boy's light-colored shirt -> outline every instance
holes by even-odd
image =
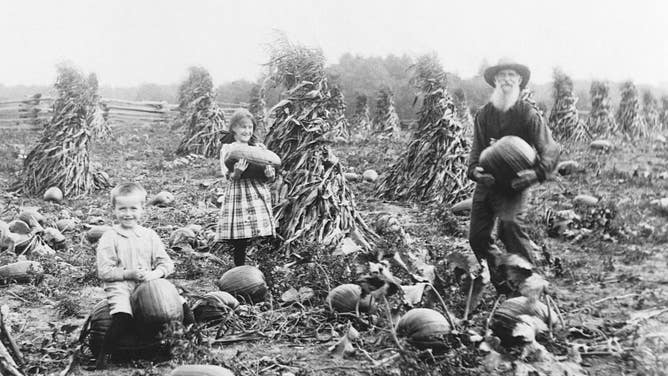
[[[174,271],[174,263],[166,252],[164,244],[156,232],[142,226],[129,230],[116,225],[103,234],[98,243],[97,250],[97,265],[99,278],[104,282],[122,281],[124,271],[141,268],[148,271],[153,270],[162,270],[165,278]]]

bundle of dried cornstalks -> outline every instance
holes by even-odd
[[[337,129],[339,136],[348,139],[349,135],[349,124],[347,119],[345,116],[346,107],[345,100],[343,93],[337,85],[330,85],[330,99],[327,104],[327,108],[330,115],[330,120],[337,124],[333,127]]]
[[[618,125],[612,113],[611,108],[609,94],[609,86],[607,82],[597,81],[593,81],[590,88],[591,104],[591,110],[587,122],[588,128],[593,135],[606,135],[614,133],[618,131]]]
[[[546,112],[538,105],[534,98],[534,92],[529,89],[525,89],[521,91],[520,96],[520,100],[522,100],[528,103],[538,112],[542,119],[545,116],[544,114]]]
[[[553,94],[555,102],[549,117],[549,123],[555,137],[563,141],[585,141],[591,137],[586,127],[586,124],[580,120],[577,110],[576,105],[578,98],[574,96],[572,79],[558,68],[553,71]]]
[[[341,135],[342,120],[340,111],[333,110],[333,96],[337,95],[330,90],[324,68],[324,57],[322,51],[292,44],[283,37],[272,45],[270,65],[272,85],[284,87],[283,99],[270,110],[273,123],[266,137],[266,147],[281,156],[284,173],[277,183],[278,199],[274,213],[278,221],[280,234],[284,237],[286,245],[296,241],[313,241],[328,245],[338,244],[347,234],[360,239],[363,244],[377,236],[366,225],[356,208],[354,198],[342,173],[343,167],[329,146],[333,140]]]
[[[179,113],[172,128],[185,127],[185,135],[175,152],[180,155],[195,153],[208,157],[216,157],[220,151],[222,130],[225,130],[225,118],[223,112],[216,103],[211,77],[205,69],[200,67],[191,67],[188,79],[179,86]]]
[[[470,148],[470,144],[464,135],[463,125],[456,120],[455,107],[446,89],[446,75],[436,56],[428,55],[419,58],[413,68],[414,72],[411,82],[419,91],[417,96],[422,96],[422,107],[418,113],[418,126],[407,148],[382,179],[377,189],[378,193],[389,199],[424,201],[450,204],[465,199],[471,195],[473,186],[466,176],[467,168],[467,159]]]
[[[389,87],[385,86],[379,90],[376,102],[376,108],[372,126],[374,133],[384,136],[391,137],[399,137],[400,121],[395,109],[393,92]]]
[[[643,93],[643,115],[648,128],[648,131],[653,134],[660,132],[662,128],[660,120],[660,116],[659,112],[658,103],[651,91],[645,90]]]
[[[368,102],[368,97],[363,94],[357,94],[355,102],[355,110],[353,118],[351,122],[351,127],[353,130],[353,132],[361,133],[365,133],[369,131],[371,127],[370,112]]]
[[[463,125],[465,129],[465,133],[467,136],[467,138],[473,134],[473,117],[467,101],[465,93],[462,88],[458,88],[453,91],[452,97],[455,106],[455,110],[457,121]]]
[[[255,134],[259,139],[264,139],[267,132],[265,116],[266,114],[266,109],[265,90],[263,86],[264,85],[256,84],[252,86],[249,95],[249,112],[253,115],[257,122]]]
[[[668,96],[662,96],[661,100],[662,104],[660,114],[661,129],[664,130],[668,129]]]
[[[637,90],[632,81],[625,81],[620,87],[622,98],[616,116],[621,131],[627,136],[633,138],[645,137],[649,135],[649,130],[641,112],[640,104]]]
[[[53,117],[45,126],[40,140],[34,149],[30,151],[25,160],[19,189],[28,194],[41,194],[48,188],[54,186],[59,187],[65,196],[76,196],[88,193],[95,189],[101,189],[109,186],[108,175],[91,165],[89,150],[92,137],[98,134],[106,134],[110,131],[102,116],[99,105],[98,84],[97,77],[93,73],[86,78],[82,73],[73,67],[63,65],[58,67],[58,74],[55,86],[58,95],[53,105]]]

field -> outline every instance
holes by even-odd
[[[271,272],[271,295],[266,303],[242,308],[230,317],[225,335],[216,338],[215,331],[175,331],[167,340],[174,344],[174,358],[124,361],[112,364],[108,371],[88,371],[89,359],[75,354],[82,323],[103,294],[95,270],[94,247],[83,238],[86,224],[102,220],[108,224],[112,220],[107,191],[57,204],[6,193],[21,168],[20,154],[27,152],[38,137],[37,131],[1,130],[0,216],[8,222],[24,207],[37,207],[52,220],[59,217],[64,209],[82,221],[75,231],[66,233],[68,247],[42,260],[46,273],[43,280],[30,284],[12,284],[0,287],[0,305],[7,305],[10,311],[4,318],[27,361],[23,369],[29,375],[57,374],[70,365],[74,375],[161,375],[182,363],[209,362],[226,366],[240,375],[333,375],[522,374],[522,367],[493,369],[471,334],[484,335],[484,326],[496,297],[489,286],[482,302],[467,322],[460,322],[463,330],[445,354],[431,355],[410,350],[398,351],[382,308],[369,324],[367,319],[336,317],[327,311],[323,302],[329,288],[360,275],[355,266],[365,264],[353,256],[332,256],[314,247],[312,261],[288,268],[284,266],[295,259],[279,253],[264,257],[260,249],[250,259]],[[577,360],[590,375],[664,375],[668,366],[668,273],[668,229],[667,214],[650,202],[664,197],[668,183],[668,144],[657,140],[618,142],[611,152],[593,151],[586,145],[566,145],[562,160],[576,159],[584,170],[556,178],[534,189],[531,210],[532,238],[542,249],[541,272],[551,284],[550,293],[558,303],[566,325],[545,344],[559,359]],[[163,123],[114,123],[111,138],[96,141],[90,158],[104,166],[113,183],[137,179],[152,195],[164,189],[176,195],[175,204],[164,208],[149,206],[145,223],[156,230],[167,244],[172,230],[193,223],[213,229],[217,220],[216,191],[225,183],[217,174],[217,160],[196,159],[185,165],[170,167],[181,136]],[[453,216],[448,209],[379,200],[370,182],[351,182],[361,214],[371,225],[383,211],[397,216],[410,241],[387,238],[377,244],[386,252],[417,253],[423,249],[441,282],[436,288],[455,317],[463,317],[466,291],[456,283],[443,259],[449,251],[466,249],[467,216]],[[210,250],[223,264],[197,254],[168,251],[178,266],[172,279],[192,304],[198,294],[217,289],[214,283],[232,264],[230,254],[219,248]],[[367,141],[334,146],[343,165],[359,173],[370,167],[382,174],[405,146],[406,138],[398,142]],[[349,322],[359,330],[360,338],[353,343],[357,350],[352,354],[329,350],[346,333]],[[284,304],[280,296],[290,288],[311,287],[315,296],[296,304]],[[590,208],[572,204],[576,194],[600,196],[600,202]],[[580,218],[556,227],[554,217],[572,209]],[[426,294],[422,305],[442,309],[434,294]],[[411,281],[392,263],[390,270],[406,284]],[[0,254],[0,265],[13,260],[15,255]],[[575,353],[570,349],[573,344],[581,345]]]

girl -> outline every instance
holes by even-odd
[[[235,164],[233,170],[229,171],[225,164],[225,160],[229,151],[236,145],[242,144],[253,145],[266,149],[262,143],[256,143],[253,134],[255,130],[255,121],[249,110],[241,109],[235,112],[230,121],[229,130],[235,141],[226,143],[221,147],[220,162],[222,172],[230,181],[222,197],[222,203],[216,239],[229,241],[233,249],[235,266],[245,265],[246,249],[251,239],[266,237],[274,237],[276,233],[276,225],[272,210],[271,195],[267,183],[275,180],[275,171],[273,167],[267,166],[264,171],[267,182],[252,178],[242,178],[242,174],[248,166],[248,162],[242,158]]]

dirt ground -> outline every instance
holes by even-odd
[[[533,239],[542,250],[540,272],[551,284],[550,292],[560,309],[567,327],[545,346],[562,359],[576,359],[589,375],[665,375],[668,368],[668,259],[668,214],[651,201],[665,197],[668,184],[668,144],[659,140],[644,140],[633,143],[616,140],[614,151],[591,151],[587,145],[566,145],[562,160],[575,159],[584,169],[535,187],[530,212]],[[108,371],[86,371],[91,359],[76,355],[71,374],[94,375],[162,375],[180,364],[200,362],[224,365],[240,375],[318,375],[523,374],[516,363],[514,369],[491,371],[476,341],[463,341],[444,354],[428,355],[418,352],[398,352],[384,317],[376,317],[370,326],[360,319],[349,320],[361,332],[353,355],[329,351],[347,331],[349,319],[330,315],[322,304],[328,288],[352,275],[350,259],[326,257],[288,271],[282,267],[291,259],[276,254],[268,262],[276,269],[271,297],[264,303],[238,311],[230,320],[226,334],[216,339],[215,330],[193,332],[175,331],[170,339],[176,354],[170,359],[138,359],[113,363]],[[67,232],[67,248],[44,260],[45,279],[31,284],[11,284],[0,287],[0,305],[8,305],[9,313],[5,319],[26,360],[23,370],[30,375],[58,374],[71,364],[82,324],[103,293],[95,274],[94,247],[83,238],[86,223],[97,221],[111,222],[107,191],[55,204],[6,192],[21,170],[21,155],[27,153],[40,135],[36,132],[0,129],[0,218],[10,220],[24,207],[37,207],[51,219],[57,219],[64,209],[82,221],[75,231]],[[195,159],[181,166],[171,167],[181,134],[170,131],[167,124],[114,124],[112,138],[94,142],[90,158],[102,165],[113,183],[131,179],[139,181],[152,195],[164,189],[177,196],[172,207],[148,207],[146,223],[167,242],[172,230],[191,223],[214,229],[217,214],[216,189],[224,184],[217,175],[217,160]],[[409,247],[426,250],[445,284],[439,290],[454,316],[463,317],[465,294],[442,267],[444,255],[454,248],[466,248],[467,216],[452,216],[447,209],[379,200],[370,182],[352,182],[358,208],[371,225],[382,211],[396,215],[412,241]],[[213,251],[225,265],[169,250],[178,267],[172,281],[181,288],[191,304],[196,295],[217,289],[214,283],[232,264],[229,253]],[[382,174],[400,153],[407,140],[385,143],[376,141],[337,145],[335,149],[343,164],[356,173],[371,167]],[[482,303],[465,326],[470,333],[484,335],[484,324],[496,297],[489,287]],[[292,305],[281,304],[280,294],[289,288],[306,287],[314,288],[314,298]],[[595,206],[574,205],[573,198],[582,193],[601,198]],[[580,216],[575,220],[562,220],[568,210]],[[12,262],[14,255],[0,254],[0,263]],[[260,254],[250,254],[251,262],[260,262]]]

